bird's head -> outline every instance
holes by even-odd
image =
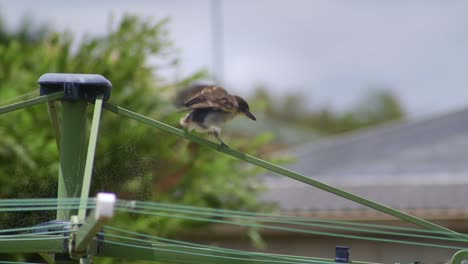
[[[235,100],[237,101],[238,107],[238,112],[245,115],[246,116],[251,119],[255,121],[256,119],[255,117],[250,111],[248,103],[242,98],[238,96],[234,96]]]

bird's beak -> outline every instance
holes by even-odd
[[[251,113],[249,112],[245,112],[245,115],[249,118],[255,121],[256,121],[256,120],[255,116]]]

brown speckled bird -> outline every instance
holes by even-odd
[[[238,96],[229,94],[224,88],[212,85],[197,85],[189,88],[178,93],[175,102],[176,107],[190,111],[187,115],[180,120],[180,125],[190,131],[195,130],[199,132],[207,132],[215,137],[221,142],[221,146],[228,147],[220,138],[221,126],[238,115],[242,114],[253,120],[256,120],[255,116],[250,112],[248,103],[242,98]]]

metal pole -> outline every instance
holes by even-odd
[[[58,188],[58,199],[63,198],[78,198],[81,192],[85,161],[86,157],[86,125],[87,121],[86,110],[88,102],[84,100],[72,101],[62,100],[62,107],[61,128],[60,149],[60,162]],[[57,212],[57,220],[69,220],[71,216],[78,214],[77,210],[58,209]]]
[[[223,39],[223,19],[222,4],[221,0],[211,0],[211,14],[212,36],[212,72],[214,81],[219,85],[223,85],[224,79],[224,74]]]

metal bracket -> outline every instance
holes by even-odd
[[[64,239],[62,244],[63,252],[69,252],[69,245],[70,225],[70,221],[57,220],[53,220],[36,225],[33,227],[37,227],[32,231],[33,234],[48,233],[46,232],[60,231],[60,232]],[[51,253],[39,252],[39,255],[49,264],[55,264],[56,254]]]
[[[90,255],[99,255],[104,237],[103,232],[100,232],[104,224],[108,222],[113,217],[116,199],[115,193],[98,193],[96,200],[96,208],[87,218],[84,223],[81,224],[78,216],[71,216],[71,229],[69,243],[69,253],[71,258],[86,258]]]
[[[51,221],[46,222],[33,226],[37,228],[35,229],[34,229],[33,233],[41,233],[55,231],[62,231],[65,239],[63,243],[63,248],[64,252],[68,252],[68,239],[70,232],[70,223],[69,221],[57,220],[53,220]]]

